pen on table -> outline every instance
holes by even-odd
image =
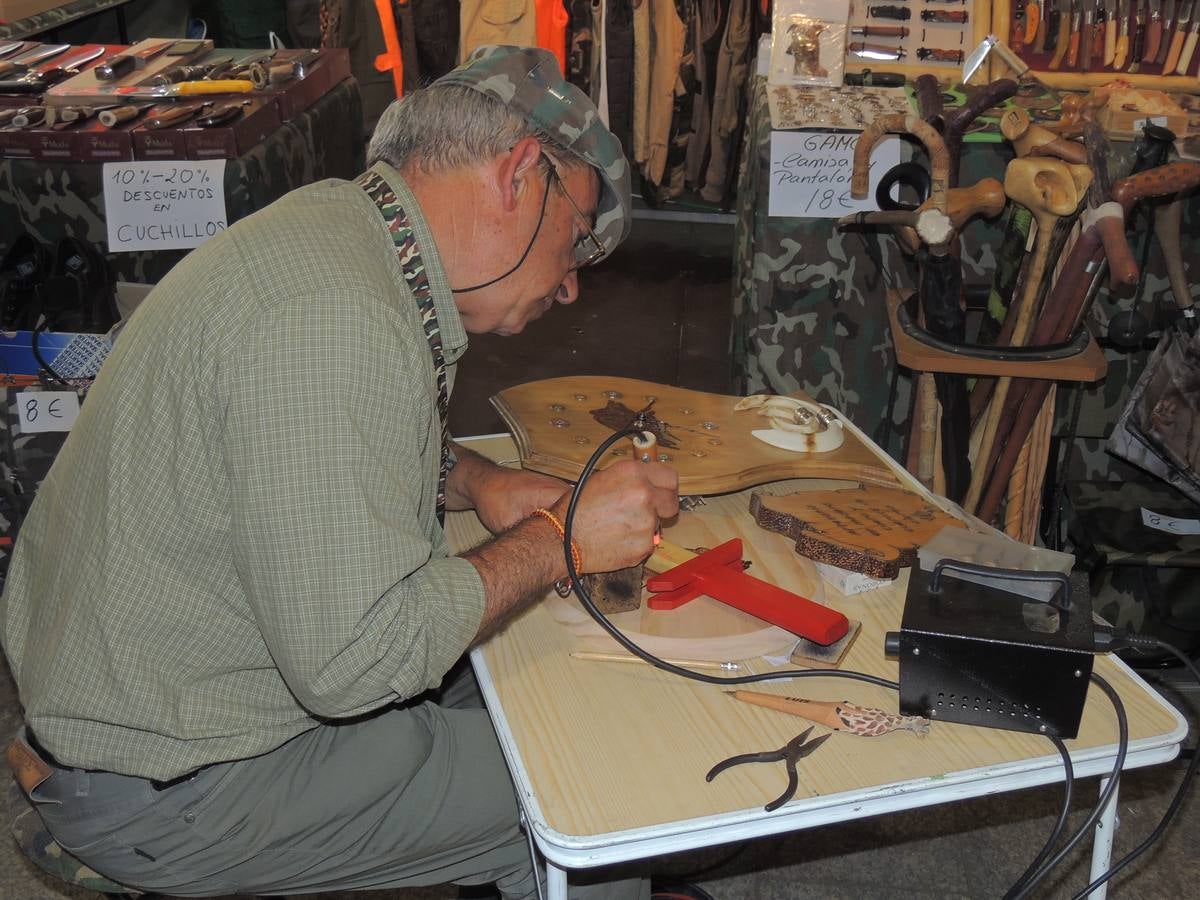
[[[720,662],[716,661],[676,659],[663,658],[662,661],[677,666],[700,669],[710,669],[732,671],[739,671],[747,668],[742,664],[730,661]],[[586,651],[571,651],[570,657],[583,660],[614,662],[627,662],[650,664],[639,657],[629,654]]]

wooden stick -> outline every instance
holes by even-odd
[[[588,651],[570,651],[570,658],[591,661],[650,664],[639,657],[629,654],[610,652]],[[744,664],[730,661],[723,662],[702,660],[675,659],[663,658],[662,661],[673,665],[695,669],[737,671],[747,668]]]

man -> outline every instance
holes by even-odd
[[[121,335],[23,526],[0,608],[0,633],[20,691],[28,729],[13,758],[48,829],[67,850],[117,882],[176,895],[271,893],[495,881],[504,897],[532,897],[535,883],[506,769],[485,712],[411,699],[438,685],[467,648],[488,636],[567,571],[559,530],[567,500],[562,481],[498,467],[444,442],[445,401],[468,333],[516,333],[552,306],[578,297],[577,268],[612,251],[629,229],[628,171],[619,146],[545,51],[489,47],[446,78],[390,107],[371,141],[369,171],[354,182],[329,181],[299,189],[195,250],[156,288]],[[677,512],[677,479],[666,466],[627,462],[596,473],[579,505],[573,529],[583,571],[607,571],[632,564],[649,554],[657,521]],[[496,538],[458,557],[447,557],[440,519],[443,508],[475,510]],[[643,896],[644,881],[594,886],[590,896]]]

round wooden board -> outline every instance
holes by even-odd
[[[654,610],[647,607],[645,591],[640,609],[611,615],[609,619],[639,646],[660,657],[718,662],[749,659],[767,655],[788,656],[798,639],[794,634],[704,595],[673,610]],[[752,562],[749,573],[818,602],[826,600],[822,582],[811,562],[796,555],[788,539],[756,529],[744,536],[743,556]],[[685,548],[712,547],[739,535],[738,521],[730,516],[682,512],[676,524],[664,530],[664,538]],[[591,618],[574,595],[565,600],[553,594],[545,600],[546,610],[578,639],[581,650],[618,651],[623,649]]]

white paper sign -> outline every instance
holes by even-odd
[[[16,395],[20,432],[26,434],[49,432],[65,432],[71,429],[79,413],[79,403],[77,394],[72,391],[23,391]]]
[[[1145,526],[1174,535],[1193,535],[1200,534],[1200,520],[1194,519],[1181,519],[1156,513],[1141,507],[1142,521]]]
[[[109,252],[120,252],[193,248],[228,227],[223,182],[226,160],[199,161],[144,161],[105,163],[103,167],[104,196]]]
[[[816,132],[774,131],[771,140],[771,159],[768,215],[807,218],[839,218],[850,213],[878,210],[874,197],[881,176],[900,162],[900,139],[891,135],[880,141],[871,152],[869,196],[861,201],[850,197],[854,149],[862,133],[856,132]]]

